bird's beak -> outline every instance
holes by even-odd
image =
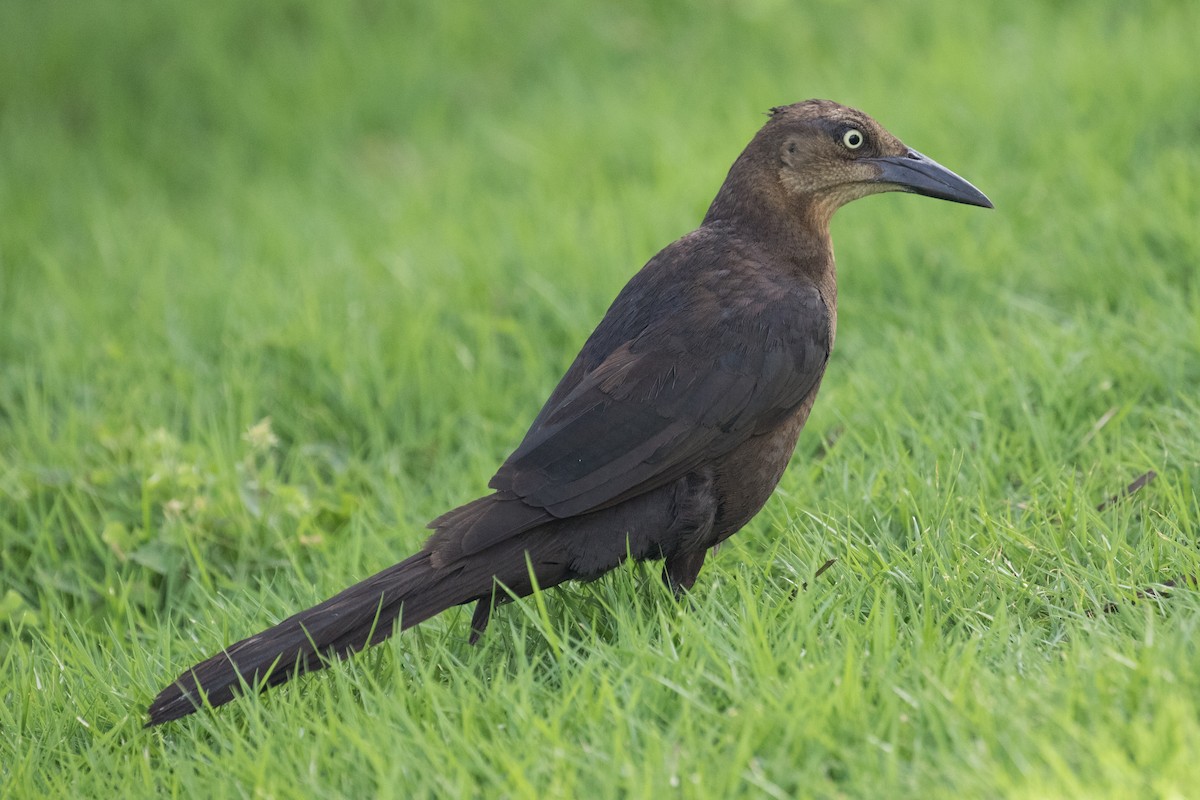
[[[980,207],[993,208],[991,201],[971,184],[948,169],[911,148],[906,155],[870,159],[880,170],[873,182],[892,185],[898,190]]]

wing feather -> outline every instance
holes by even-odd
[[[492,480],[492,488],[516,495],[526,503],[561,518],[599,509],[670,482],[706,461],[731,450],[755,433],[768,430],[792,412],[817,385],[830,350],[831,334],[828,311],[816,290],[785,292],[769,309],[747,308],[744,315],[728,314],[716,325],[650,324],[638,336],[614,349],[551,408],[543,409],[535,425]]]

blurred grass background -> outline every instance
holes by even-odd
[[[1138,589],[1197,571],[1200,392],[1200,90],[1193,65],[1200,10],[1185,3],[677,3],[94,2],[0,2],[0,751],[0,794],[11,796],[754,796],[1186,797],[1200,784],[1196,593],[1134,603]],[[838,347],[797,457],[768,508],[709,565],[685,613],[660,594],[653,570],[634,569],[504,611],[481,649],[465,646],[465,618],[454,613],[317,679],[155,732],[140,731],[145,702],[190,662],[391,563],[420,545],[424,521],[480,492],[617,291],[656,250],[693,227],[768,106],[823,96],[865,109],[908,143],[977,183],[998,205],[991,213],[905,196],[876,197],[843,210],[833,222],[842,282]],[[1150,469],[1159,478],[1126,501],[1097,512],[1096,505]]]

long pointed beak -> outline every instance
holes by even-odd
[[[938,163],[911,148],[906,155],[870,159],[880,170],[874,182],[888,184],[899,190],[955,202],[988,208],[994,207],[990,200],[970,183]]]

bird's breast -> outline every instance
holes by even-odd
[[[731,451],[718,463],[714,465],[714,489],[718,499],[718,512],[714,527],[715,540],[719,542],[730,536],[746,524],[763,506],[772,494],[788,464],[797,444],[799,435],[809,415],[819,388],[819,382],[795,411],[775,428],[765,433],[752,437]]]

